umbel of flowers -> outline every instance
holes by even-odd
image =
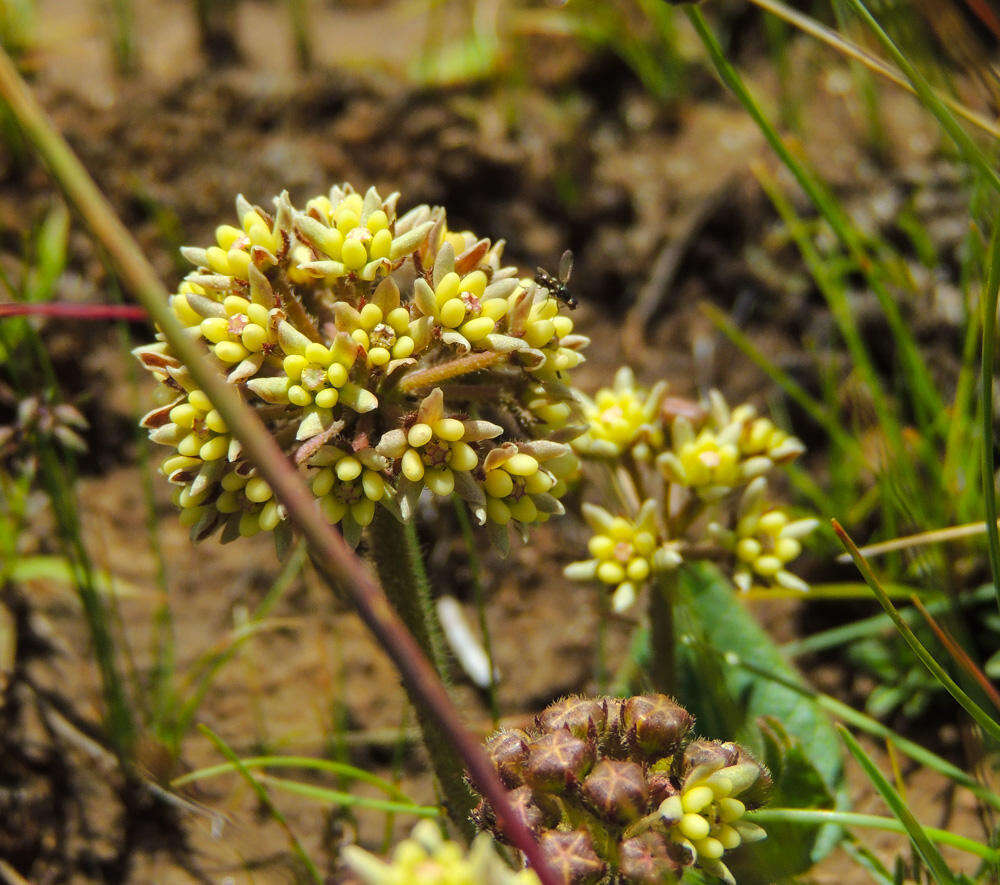
[[[760,588],[805,591],[808,585],[785,567],[801,553],[801,539],[818,525],[815,519],[791,519],[785,511],[767,500],[767,478],[777,466],[789,462],[804,451],[802,444],[746,403],[731,410],[717,390],[701,403],[670,397],[663,382],[647,390],[638,385],[630,368],[621,368],[612,387],[599,390],[593,399],[580,395],[588,429],[571,443],[583,458],[611,469],[620,499],[612,510],[584,503],[582,513],[594,533],[587,544],[591,558],[570,564],[565,573],[574,580],[596,580],[612,588],[612,605],[617,612],[631,607],[641,587],[658,573],[671,570],[687,559],[717,559],[731,562],[734,584],[743,591]]]
[[[726,882],[735,882],[723,859],[728,850],[766,837],[763,828],[744,819],[745,812],[762,804],[771,785],[770,774],[739,745],[691,738],[691,714],[662,694],[626,698],[566,698],[547,707],[530,728],[501,730],[488,737],[486,748],[519,816],[537,837],[550,864],[568,885],[607,883],[663,883],[680,881],[686,868],[695,867]],[[477,823],[500,837],[490,807],[482,802],[476,812]]]
[[[383,199],[373,187],[363,195],[344,184],[296,209],[285,192],[274,200],[273,213],[237,198],[237,224],[218,227],[213,246],[181,250],[194,267],[171,298],[171,308],[191,336],[204,340],[218,364],[307,476],[322,512],[354,543],[381,506],[406,521],[424,489],[441,498],[457,492],[503,545],[510,524],[520,529],[563,512],[559,499],[578,462],[566,442],[582,431],[580,408],[565,381],[586,343],[551,292],[501,263],[503,244],[449,229],[444,209],[423,205],[397,217],[398,193]],[[223,541],[282,528],[285,514],[216,411],[160,334],[157,341],[134,352],[160,383],[160,403],[141,420],[152,440],[171,448],[160,469],[177,489],[175,500],[197,540],[220,529]]]
[[[348,867],[366,885],[539,885],[538,876],[531,870],[513,871],[497,853],[490,837],[484,833],[479,833],[468,852],[456,843],[442,837],[440,826],[428,819],[417,824],[409,837],[397,844],[389,860],[382,860],[357,846],[351,845],[343,849],[342,856]]]

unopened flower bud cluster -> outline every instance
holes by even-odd
[[[503,544],[509,523],[521,529],[563,511],[559,499],[579,464],[567,442],[583,430],[579,406],[566,382],[566,373],[580,363],[587,339],[577,333],[551,292],[500,263],[504,244],[448,229],[445,210],[421,205],[397,218],[398,193],[383,199],[373,187],[363,195],[344,184],[296,209],[285,193],[275,199],[274,214],[238,198],[238,225],[221,225],[209,248],[185,248],[182,253],[195,267],[171,298],[172,310],[191,336],[205,341],[216,361],[307,476],[324,515],[355,542],[379,506],[406,520],[423,490],[442,498],[457,492]],[[158,342],[135,350],[140,361],[161,383],[161,404],[142,419],[153,440],[172,449],[161,470],[177,488],[176,501],[197,539],[221,528],[223,540],[280,528],[285,514],[227,429],[226,423],[160,335]]]
[[[589,429],[571,443],[582,457],[611,466],[622,498],[615,512],[584,504],[583,515],[594,532],[588,545],[591,558],[567,566],[566,576],[579,580],[597,580],[613,588],[612,604],[618,612],[630,607],[643,583],[654,573],[676,567],[686,558],[723,558],[733,563],[733,581],[742,592],[760,588],[805,591],[809,586],[785,567],[801,553],[801,539],[818,525],[815,519],[792,520],[783,509],[767,502],[767,476],[777,466],[791,461],[805,450],[802,444],[746,403],[731,410],[720,393],[713,390],[702,404],[668,396],[664,382],[647,390],[638,385],[630,368],[619,369],[611,388],[602,389],[592,398],[580,394]]]
[[[532,728],[496,731],[487,741],[487,750],[521,820],[534,832],[551,866],[568,885],[587,883],[660,883],[680,881],[686,868],[695,867],[730,884],[735,882],[723,859],[728,850],[766,837],[761,827],[744,819],[745,812],[763,803],[770,786],[770,774],[738,744],[691,739],[692,716],[665,695],[649,695],[626,698],[568,698],[553,704],[537,716]],[[497,831],[490,807],[484,801],[475,814],[480,825]]]

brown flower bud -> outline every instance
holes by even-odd
[[[659,833],[648,831],[639,836],[623,841],[620,851],[620,863],[619,872],[630,885],[662,885],[671,881],[679,881],[684,865],[671,855],[672,842]]]
[[[594,761],[594,747],[592,743],[573,736],[567,728],[545,733],[531,741],[529,754],[522,773],[525,781],[536,790],[560,792],[569,786],[579,782],[588,772]]]
[[[575,736],[582,739],[593,739],[604,730],[607,714],[607,706],[604,700],[576,696],[564,698],[550,705],[536,717],[537,726],[546,731],[553,731],[559,728],[566,728]]]
[[[661,770],[651,769],[647,775],[647,782],[649,793],[649,802],[651,807],[658,807],[665,799],[678,794],[679,790],[674,780],[670,775],[669,770]]]
[[[690,743],[685,749],[683,766],[685,773],[691,769],[704,765],[714,769],[722,768],[736,763],[740,754],[740,747],[734,743],[728,743],[699,739]]]
[[[485,748],[501,779],[507,788],[513,788],[523,783],[521,770],[528,753],[529,736],[519,729],[497,731],[487,739]]]
[[[541,836],[540,845],[552,870],[568,885],[590,885],[601,881],[608,867],[595,853],[590,837],[585,831],[560,832],[551,830]]]
[[[510,792],[508,796],[515,813],[529,830],[536,833],[547,827],[554,827],[559,823],[560,813],[557,803],[544,794],[536,794],[527,786],[521,786]]]
[[[665,695],[658,694],[633,697],[627,700],[622,709],[622,725],[629,745],[652,758],[661,758],[675,753],[693,724],[693,717],[682,707]]]
[[[620,824],[630,823],[647,812],[648,791],[642,766],[634,762],[604,759],[598,763],[584,781],[581,788],[584,798],[602,818]]]

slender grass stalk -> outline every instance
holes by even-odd
[[[439,818],[442,814],[437,806],[424,806],[360,796],[308,783],[277,777],[267,774],[258,774],[259,780],[290,793],[317,801],[349,808],[362,808],[394,814],[407,814],[422,818]]]
[[[136,71],[137,65],[134,34],[135,28],[135,18],[132,0],[112,0],[112,44],[115,67],[119,74],[126,75],[132,74]]]
[[[709,302],[704,302],[698,306],[713,324],[725,335],[818,424],[823,428],[834,442],[843,450],[856,458],[860,456],[860,446],[856,439],[845,431],[837,416],[831,414],[828,408],[813,396],[793,378],[753,344],[752,340],[717,306]]]
[[[1000,531],[997,526],[996,471],[994,456],[993,409],[993,382],[998,302],[1000,298],[1000,220],[994,223],[991,240],[988,279],[982,302],[981,414],[982,422],[982,486],[990,565],[997,596],[997,603],[1000,608]]]
[[[903,75],[886,63],[834,30],[805,14],[790,7],[779,0],[749,0],[755,5],[792,25],[812,37],[826,44],[845,56],[859,63],[912,94],[917,94],[914,88]],[[1000,138],[1000,127],[995,122],[947,95],[935,93],[944,105],[971,124],[996,138]]]
[[[901,635],[923,664],[940,683],[994,741],[1000,743],[1000,724],[991,717],[977,704],[966,693],[951,677],[918,639],[886,594],[867,562],[850,537],[837,521],[833,519],[832,524],[841,541],[851,554],[856,566]]]
[[[445,679],[448,663],[425,569],[412,523],[401,524],[385,508],[377,508],[374,520],[368,530],[371,547],[371,558],[387,597],[441,677]],[[451,819],[466,838],[471,839],[476,832],[469,818],[476,802],[463,776],[461,761],[454,746],[427,705],[417,697],[414,704],[427,749]]]
[[[882,279],[878,266],[867,253],[849,218],[815,177],[791,151],[763,112],[736,69],[726,57],[713,31],[697,6],[685,6],[685,12],[706,49],[717,72],[757,124],[766,140],[828,222],[875,294],[891,330],[914,395],[914,407],[923,424],[942,434],[947,430],[944,407],[910,331],[903,321],[895,300]],[[843,333],[846,328],[850,337],[845,338],[857,365],[865,370],[875,408],[893,445],[902,449],[901,433],[882,386],[871,382],[876,376],[860,337],[852,314],[835,311]]]
[[[225,420],[232,433],[286,509],[290,519],[309,542],[319,569],[330,586],[346,590],[361,616],[398,669],[411,696],[429,708],[467,766],[472,782],[491,804],[506,835],[526,857],[544,885],[556,885],[557,880],[533,836],[511,807],[506,791],[481,745],[469,734],[437,674],[365,566],[340,535],[328,525],[295,467],[289,462],[260,419],[206,357],[201,345],[188,336],[167,303],[168,294],[145,256],[37,102],[5,52],[0,52],[0,93],[28,140],[33,144],[72,205],[77,209],[95,238],[105,248],[123,283],[144,305],[176,353]]]
[[[881,633],[890,628],[892,623],[885,613],[877,615],[818,632],[806,637],[784,643],[781,647],[782,653],[792,658],[833,648]],[[995,589],[990,585],[979,589],[972,593],[964,594],[955,599],[939,599],[927,604],[925,609],[933,614],[947,611],[955,605],[962,607],[971,606],[995,598]],[[900,610],[900,617],[912,624],[920,621],[920,611],[914,607]],[[912,589],[906,596],[913,596]]]
[[[857,729],[890,743],[912,759],[964,787],[981,800],[1000,811],[1000,796],[960,768],[917,743],[895,732],[877,720],[832,697],[794,680],[730,653],[723,656],[718,650],[707,647],[705,651],[722,658],[727,665],[736,666],[791,690],[810,700],[835,717]]]
[[[362,782],[375,787],[396,801],[411,805],[417,804],[395,785],[361,768],[348,764],[331,760],[304,756],[256,756],[239,760],[241,764],[248,769],[265,768],[297,768],[321,771],[347,779]],[[232,761],[205,767],[176,778],[171,783],[172,787],[177,788],[190,783],[237,770],[237,766]]]
[[[838,730],[847,747],[900,823],[936,881],[941,885],[953,885],[956,881],[940,853],[904,801],[846,728],[839,726]],[[988,849],[995,858],[995,852]]]
[[[199,729],[208,737],[219,752],[230,761],[234,768],[243,778],[254,792],[261,804],[285,832],[293,852],[298,856],[305,866],[314,882],[322,884],[324,879],[297,837],[292,830],[282,812],[277,808],[260,782],[238,758],[231,748],[217,735],[205,725],[200,725]]]
[[[953,141],[967,163],[978,171],[983,178],[1000,194],[1000,176],[991,162],[957,121],[923,76],[891,39],[861,0],[844,0],[866,24],[906,77],[922,104],[936,117],[942,128]]]
[[[788,823],[812,826],[819,824],[833,824],[845,827],[858,827],[902,834],[908,834],[906,827],[897,819],[876,815],[820,809],[780,808],[763,808],[745,813],[747,820],[763,825],[770,823]],[[1000,857],[1000,852],[974,840],[949,831],[928,827],[919,827],[929,840],[972,854],[994,864]]]
[[[219,670],[232,659],[240,648],[255,633],[254,626],[261,625],[301,571],[306,559],[305,543],[300,541],[292,550],[282,567],[281,571],[260,603],[251,615],[247,624],[223,648],[212,651],[200,658],[190,670],[190,675],[183,687],[193,686],[190,696],[185,700],[177,714],[173,726],[175,743],[179,746],[180,739],[190,728]]]
[[[50,502],[63,555],[70,569],[73,583],[82,606],[100,675],[102,693],[105,705],[105,723],[111,743],[125,771],[129,772],[136,732],[136,724],[126,687],[118,666],[114,639],[109,624],[108,611],[101,597],[97,575],[81,535],[76,493],[72,480],[74,473],[74,462],[70,454],[61,459],[49,441],[43,438],[38,443],[40,476]],[[24,323],[23,334],[33,352],[36,364],[47,391],[53,394],[59,389],[53,368],[35,330]],[[5,365],[16,387],[27,395],[33,391],[21,374],[16,360],[7,359]],[[9,355],[13,354],[16,346],[7,327],[0,323],[0,350]]]
[[[304,72],[310,71],[313,64],[313,57],[309,23],[308,0],[287,0],[290,19],[296,59],[299,69]]]

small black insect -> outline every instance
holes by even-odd
[[[573,254],[569,249],[562,254],[559,264],[558,279],[541,267],[537,268],[534,280],[536,284],[549,290],[553,296],[563,302],[571,309],[575,309],[578,303],[575,297],[567,288],[573,265]]]

